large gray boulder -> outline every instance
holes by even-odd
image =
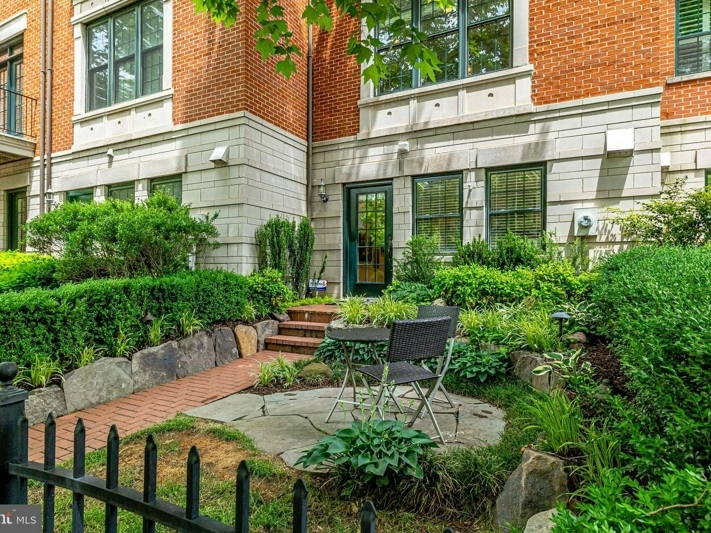
[[[523,456],[522,463],[510,476],[496,502],[496,523],[503,531],[508,532],[511,527],[523,528],[531,517],[536,514],[554,508],[557,502],[565,500],[565,495],[568,491],[567,482],[567,476],[564,470],[565,462],[559,458],[531,449],[525,449]]]
[[[279,333],[279,321],[275,320],[265,320],[255,324],[254,328],[257,334],[257,350],[261,351],[265,349],[265,339],[271,336],[278,335]]]
[[[68,412],[84,409],[132,394],[135,389],[134,385],[132,363],[124,358],[112,358],[104,357],[86,366],[77,369],[65,375],[63,388]]]
[[[64,391],[59,387],[55,385],[30,391],[29,396],[25,403],[25,415],[30,426],[44,421],[49,413],[53,413],[55,417],[62,416],[69,413],[66,402]]]
[[[524,533],[549,533],[555,525],[552,520],[552,517],[557,513],[556,509],[550,509],[550,510],[538,513],[530,518],[527,523]]]
[[[205,331],[201,331],[191,336],[183,339],[178,342],[177,377],[180,378],[206,370],[215,367],[215,349],[213,340],[210,334]]]
[[[227,327],[221,327],[214,330],[213,334],[216,364],[218,366],[228,363],[239,358],[240,357],[236,342],[235,335],[232,329]]]
[[[237,325],[234,330],[237,342],[237,346],[242,357],[251,357],[257,353],[258,343],[258,337],[256,331],[253,327],[245,325]]]
[[[170,341],[161,345],[145,349],[133,354],[131,363],[134,381],[134,391],[138,392],[176,379],[178,368],[178,360],[179,354],[178,343],[174,341]]]
[[[510,361],[512,365],[514,375],[534,388],[543,392],[550,392],[556,388],[560,388],[562,384],[559,376],[553,372],[549,372],[543,375],[537,376],[532,373],[533,369],[544,364],[545,360],[538,354],[526,351],[515,351],[510,353]]]

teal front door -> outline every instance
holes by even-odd
[[[378,296],[392,280],[392,184],[388,182],[369,185],[350,186],[346,190],[346,231],[345,264],[346,294],[370,296]]]
[[[27,220],[27,196],[26,191],[19,191],[9,192],[7,196],[8,204],[8,249],[24,251],[23,232],[23,227]]]

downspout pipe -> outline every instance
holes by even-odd
[[[306,145],[306,182],[307,186],[306,213],[308,218],[311,218],[312,210],[313,177],[312,160],[313,115],[313,32],[312,25],[308,24],[307,64],[307,118]]]
[[[45,186],[45,169],[44,165],[45,149],[45,115],[46,75],[46,0],[41,0],[41,12],[40,17],[41,25],[40,59],[41,63],[40,70],[40,109],[39,132],[39,212],[41,216],[45,211],[45,203],[44,199],[46,187]]]
[[[52,183],[52,142],[53,120],[52,114],[53,94],[53,50],[54,0],[49,0],[48,9],[48,40],[47,63],[47,85],[46,89],[47,95],[47,134],[46,151],[47,155],[46,166],[46,190],[51,189]],[[51,205],[46,205],[46,211],[51,210]],[[40,200],[44,203],[44,196]]]

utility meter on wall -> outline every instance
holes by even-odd
[[[574,210],[574,236],[594,236],[598,234],[598,208],[578,208]]]

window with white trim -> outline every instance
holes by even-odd
[[[545,171],[542,166],[528,166],[509,169],[500,169],[492,170],[487,173],[488,204],[488,239],[491,245],[495,245],[498,238],[503,237],[509,232],[519,236],[537,240],[545,229],[544,212]]]

